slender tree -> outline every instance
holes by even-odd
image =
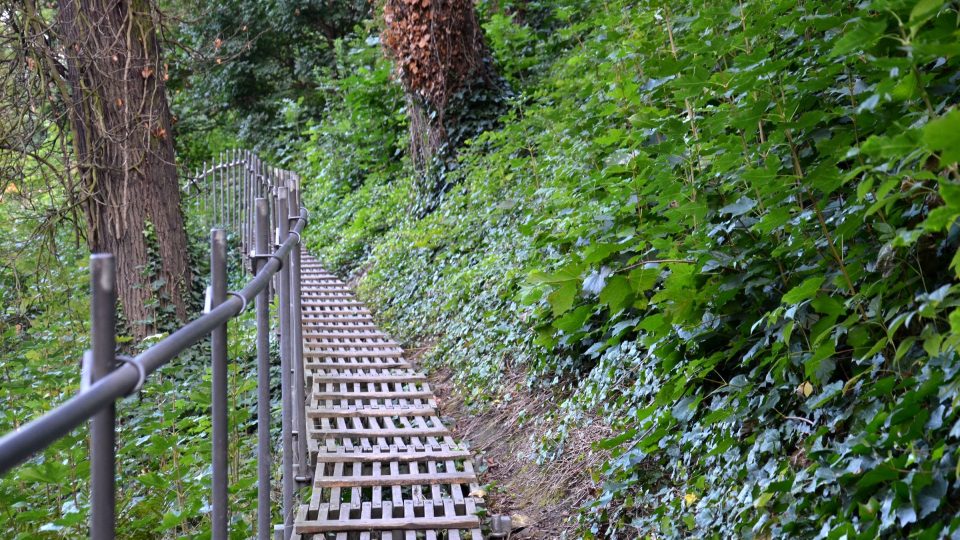
[[[184,294],[190,278],[186,240],[171,133],[171,118],[165,93],[166,67],[162,61],[157,34],[158,16],[150,0],[58,0],[59,54],[66,67],[51,69],[51,76],[66,81],[59,87],[68,89],[64,98],[68,113],[80,182],[86,191],[84,207],[87,218],[87,240],[92,251],[113,253],[117,256],[119,292],[125,315],[136,336],[145,335],[158,315],[155,307],[172,310],[179,319],[186,317]],[[150,251],[155,248],[159,267],[150,268]]]

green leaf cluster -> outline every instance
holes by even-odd
[[[341,158],[321,156],[304,165],[315,190],[355,185],[311,201],[322,222],[310,245],[340,269],[360,269],[362,291],[398,337],[435,343],[429,363],[452,368],[455,379],[478,407],[503,398],[498,387],[511,372],[523,372],[531,388],[557,399],[555,426],[541,446],[544,460],[568,452],[566,433],[598,413],[618,434],[596,447],[612,455],[596,476],[601,489],[580,517],[585,537],[701,537],[936,538],[960,534],[957,511],[960,422],[959,227],[958,9],[955,2],[898,0],[786,2],[581,1],[555,2],[525,20],[522,11],[487,14],[486,35],[518,92],[500,123],[461,148],[455,181],[435,211],[423,217],[411,212],[413,173],[401,157],[381,162],[390,175],[363,174],[361,185],[335,166]],[[368,92],[368,78],[335,82],[345,94]]]

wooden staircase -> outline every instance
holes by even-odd
[[[305,381],[309,390],[306,413],[310,458],[316,466],[310,501],[300,507],[295,520],[293,539],[300,540],[482,540],[478,509],[483,507],[470,452],[456,442],[438,416],[436,401],[426,378],[405,359],[401,347],[378,330],[369,311],[337,277],[325,271],[315,259],[303,253],[302,296]]]

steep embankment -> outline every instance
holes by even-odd
[[[426,365],[449,370],[461,396],[478,410],[497,411],[521,395],[532,407],[503,416],[506,438],[531,414],[539,437],[520,458],[547,463],[589,454],[583,443],[611,456],[591,472],[599,488],[589,493],[578,536],[627,538],[654,532],[657,536],[930,537],[960,528],[956,517],[960,382],[956,220],[960,212],[957,12],[954,3],[920,1],[742,3],[730,0],[703,5],[678,2],[558,2],[548,9],[483,15],[486,36],[517,93],[500,124],[461,149],[458,165],[442,174],[454,184],[437,209],[420,218],[415,178],[402,154],[405,145],[402,100],[374,39],[359,38],[342,49],[340,62],[349,77],[324,81],[343,95],[305,146],[315,222],[310,247],[343,272],[365,271],[359,288],[394,334],[412,344],[433,341]],[[596,442],[581,434],[592,425],[613,435]]]

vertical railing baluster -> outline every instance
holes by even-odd
[[[294,375],[293,409],[296,414],[296,423],[298,458],[296,475],[298,482],[305,483],[310,481],[310,459],[308,447],[308,436],[305,409],[305,376],[303,364],[302,314],[301,295],[301,242],[291,251],[289,269],[290,275],[291,353]],[[289,223],[294,223],[300,213],[298,182],[291,173],[287,173]]]
[[[292,534],[293,516],[293,496],[294,486],[292,434],[293,429],[292,414],[291,348],[289,295],[290,288],[289,257],[283,263],[283,269],[278,273],[279,279],[278,289],[280,320],[280,338],[282,421],[282,461],[283,467],[282,490],[284,529],[284,540],[289,540]],[[287,189],[281,185],[277,188],[276,205],[276,218],[278,242],[285,240],[288,233],[288,196]]]
[[[115,424],[115,404],[111,404],[92,418],[90,424],[91,455],[90,472],[91,476],[90,495],[91,512],[90,537],[94,540],[113,540],[115,536],[115,449],[116,445]],[[89,374],[91,384],[113,371],[116,363],[116,340],[115,336],[116,318],[116,280],[115,259],[112,254],[95,254],[90,257],[91,297],[91,344]]]
[[[200,185],[201,178],[198,174],[192,180],[195,190],[196,191],[192,194],[193,198],[193,213],[194,211],[193,219],[189,222],[196,223],[196,221],[200,216],[201,192],[202,193]],[[188,194],[190,191],[188,189]]]
[[[228,457],[227,350],[227,321],[211,331],[212,401],[211,415],[212,421],[212,540],[228,540],[228,492],[227,461]],[[211,250],[210,259],[211,271],[211,310],[226,301],[227,280],[226,261],[226,235],[224,229],[212,229],[210,242]]]
[[[248,253],[254,248],[255,244],[254,234],[252,229],[251,224],[256,212],[255,203],[256,196],[253,191],[251,161],[250,152],[246,150],[245,155],[245,186],[247,210],[244,216],[244,226],[246,242],[245,247],[245,252]]]
[[[246,255],[247,251],[246,220],[250,211],[247,202],[247,187],[246,154],[245,151],[239,154],[240,158],[239,179],[239,210],[238,219],[239,229],[238,233],[240,250],[242,254]],[[240,261],[243,263],[243,256]]]
[[[269,165],[264,165],[264,188],[267,193],[267,196],[271,210],[271,223],[270,227],[271,243],[275,243],[277,236],[277,195],[272,173],[272,169]],[[271,297],[277,292],[278,282],[278,274],[274,274],[270,282]]]
[[[202,230],[208,228],[207,220],[208,206],[207,197],[208,199],[209,190],[207,185],[208,179],[206,172],[206,161],[204,161],[202,165],[201,180],[200,179],[201,191],[201,214],[199,222],[201,226]]]
[[[228,154],[229,160],[227,183],[227,188],[228,194],[227,201],[227,207],[228,211],[227,218],[226,227],[228,234],[233,231],[233,216],[235,212],[234,199],[234,182],[235,178],[234,157],[234,151],[231,149]]]
[[[224,180],[224,209],[223,228],[229,232],[231,207],[230,200],[230,183],[232,170],[230,164],[231,155],[229,150],[225,150],[225,157]]]
[[[211,163],[211,187],[212,191],[211,202],[211,219],[210,228],[216,227],[219,219],[219,165],[220,159],[218,154],[218,158]]]
[[[226,151],[222,151],[221,156],[220,183],[220,219],[216,227],[223,228],[226,224],[227,199],[226,196],[226,181],[227,165],[226,165],[228,157]]]
[[[271,512],[270,495],[271,491],[270,412],[270,352],[269,335],[270,329],[269,308],[270,302],[269,291],[265,288],[256,296],[257,397],[257,411],[258,503],[257,520],[258,540],[269,540],[271,528]],[[269,218],[269,210],[266,199],[258,197],[255,201],[255,220],[256,228],[254,253],[259,256],[270,253],[268,224]],[[263,258],[255,257],[253,261],[253,271],[256,276],[267,260]]]
[[[235,222],[237,215],[238,206],[237,197],[237,174],[238,170],[237,165],[237,154],[236,149],[232,149],[230,153],[231,158],[230,175],[230,180],[229,184],[230,188],[230,193],[229,204],[230,208],[229,233],[236,234],[237,230],[235,226]]]

